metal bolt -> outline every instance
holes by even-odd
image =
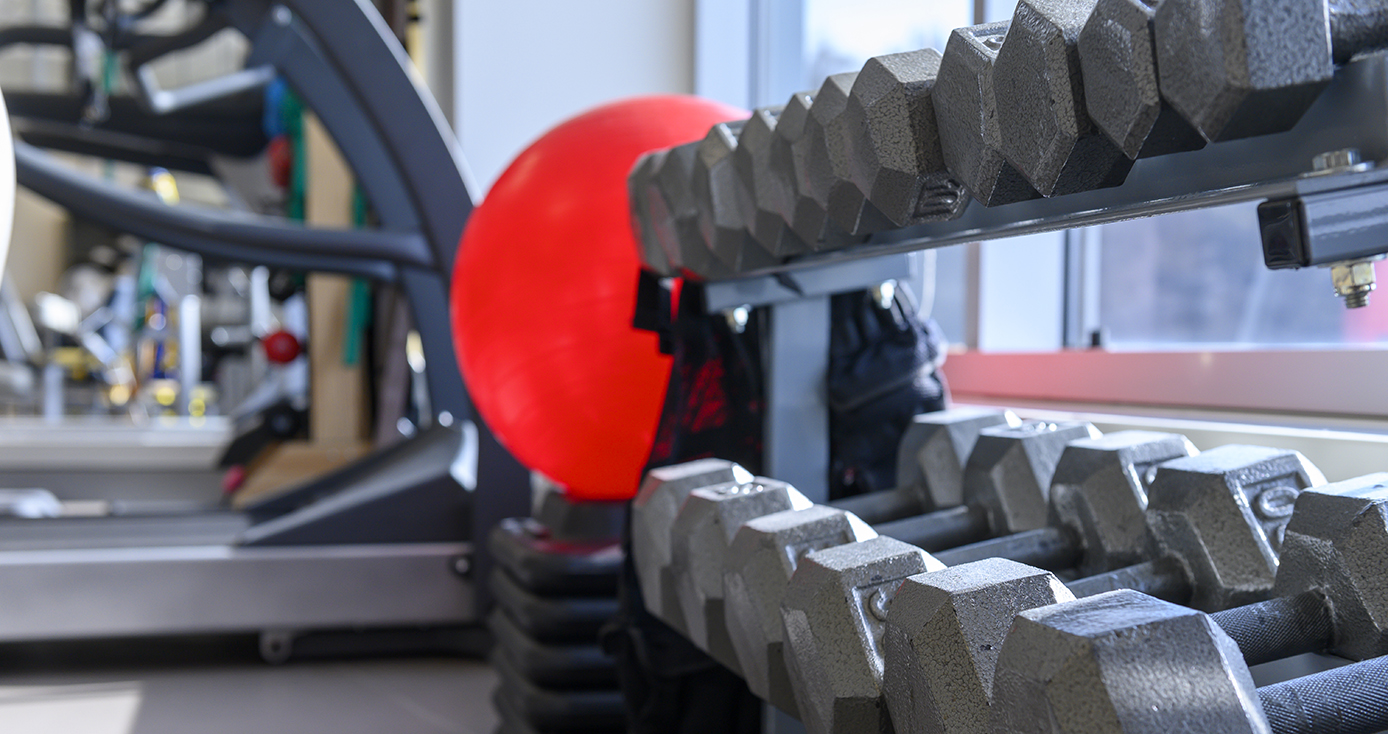
[[[472,569],[472,562],[469,556],[459,556],[454,558],[453,563],[453,571],[460,576],[468,576]]]
[[[1344,299],[1346,307],[1352,309],[1366,307],[1369,303],[1369,295],[1376,287],[1374,260],[1383,259],[1381,255],[1375,258],[1340,262],[1330,265],[1332,280],[1336,293]]]
[[[872,289],[874,299],[879,308],[883,310],[889,310],[892,306],[895,299],[897,284],[897,280],[887,280]]]

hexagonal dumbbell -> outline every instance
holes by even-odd
[[[655,177],[669,151],[660,150],[641,155],[627,179],[630,210],[634,230],[640,245],[641,262],[649,269],[661,275],[676,275],[677,271],[670,261],[670,254],[663,245],[655,229],[655,217],[662,218],[664,226],[670,227],[668,209],[664,209],[664,204],[656,205],[652,197],[659,197]]]
[[[1333,78],[1335,62],[1345,62],[1357,52],[1384,47],[1388,26],[1379,3],[1328,3],[1324,0],[1177,0],[1159,4],[1154,22],[1160,87],[1163,97],[1208,140],[1221,141],[1290,130]]]
[[[742,483],[753,481],[751,473],[735,463],[718,459],[703,459],[676,465],[653,469],[647,473],[632,504],[631,517],[631,533],[632,555],[645,607],[652,614],[678,630],[684,627],[673,579],[665,578],[672,558],[671,531],[680,509],[688,495],[696,489],[733,482]]]
[[[1098,0],[1079,37],[1078,45],[1087,110],[1095,125],[1131,159],[1169,154],[1199,149],[1205,145],[1204,137],[1161,98],[1154,37],[1155,3],[1144,0]]]
[[[1019,612],[999,654],[993,690],[992,730],[1004,734],[1069,733],[1158,734],[1178,731],[1280,733],[1322,731],[1374,733],[1388,726],[1383,681],[1388,674],[1388,659],[1379,658],[1258,689],[1234,642],[1206,614],[1131,591],[1116,591],[1093,597]]]
[[[941,151],[932,94],[940,65],[940,55],[932,49],[878,56],[868,60],[855,80],[845,108],[834,127],[839,137],[828,142],[846,152],[848,179],[858,194],[830,198],[830,215],[838,225],[851,232],[861,232],[953,219],[961,215],[968,201],[960,183],[948,174]],[[863,221],[866,212],[880,213],[887,220],[884,227],[881,222]]]
[[[814,96],[800,134],[790,145],[796,181],[797,200],[791,226],[795,233],[817,250],[817,244],[847,237],[829,218],[830,196],[836,189],[851,185],[835,172],[841,172],[846,176],[846,160],[837,146],[829,146],[829,129],[846,108],[849,95],[857,72],[829,75]],[[836,169],[833,158],[838,158],[845,164]],[[792,107],[788,104],[785,114],[792,113]]]
[[[1046,571],[1003,559],[988,559],[906,578],[894,598],[884,631],[885,697],[896,732],[988,732],[988,711],[992,696],[994,670],[1003,639],[1017,612],[1075,599],[1056,576]]]
[[[699,142],[672,147],[655,158],[654,169],[650,173],[649,185],[644,196],[632,198],[632,205],[646,208],[633,214],[641,230],[644,261],[651,267],[667,262],[669,272],[657,270],[663,274],[691,273],[704,277],[725,277],[733,272],[714,258],[712,252],[704,245],[699,226],[699,211],[691,188],[694,162],[698,154]]]
[[[779,174],[773,163],[773,148],[777,138],[776,129],[784,107],[772,107],[755,110],[739,136],[732,163],[748,195],[743,201],[742,215],[754,239],[772,256],[778,258],[808,252],[809,246],[790,229],[786,212],[792,211],[794,193],[792,179]]]
[[[1159,467],[1148,491],[1147,523],[1163,555],[1158,559],[1086,578],[1069,584],[1077,598],[1119,588],[1132,588],[1207,611],[1228,608],[1266,599],[1273,589],[1283,534],[1298,495],[1305,489],[1325,484],[1324,476],[1298,452],[1253,446],[1227,445],[1194,456],[1165,462]]]
[[[881,698],[883,667],[881,648],[883,628],[895,591],[905,578],[923,572],[943,569],[943,565],[919,548],[889,538],[881,537],[809,553],[801,559],[788,585],[782,610],[785,660],[800,717],[810,733],[890,731],[889,719]]]
[[[780,607],[789,581],[803,556],[814,551],[871,539],[877,534],[851,513],[824,506],[815,506],[808,509],[781,512],[749,520],[738,531],[727,553],[723,573],[725,598],[723,607],[728,631],[741,670],[750,690],[788,713],[796,714],[796,706],[783,656],[783,626]]]
[[[715,260],[735,274],[775,264],[776,260],[753,239],[743,218],[744,205],[742,201],[750,196],[741,183],[733,164],[733,154],[737,145],[737,138],[747,121],[736,121],[714,125],[698,146],[691,177],[691,189],[699,214],[699,228],[705,244]]]
[[[671,559],[669,577],[674,579],[676,594],[685,624],[684,630],[691,641],[730,669],[738,671],[738,661],[729,638],[723,611],[723,570],[728,548],[739,528],[748,520],[788,510],[807,509],[813,504],[789,484],[763,478],[757,478],[750,482],[725,484],[695,489],[687,496],[671,528]]]
[[[998,104],[995,88],[994,67],[998,51],[1010,25],[1010,20],[958,29],[951,34],[941,61],[933,97],[944,163],[951,174],[964,185],[973,197],[985,206],[1003,205],[1036,198],[1041,196],[1006,159],[1001,150],[1002,140],[997,116]]]
[[[1210,615],[1235,640],[1250,666],[1309,652],[1330,652],[1356,661],[1388,654],[1388,585],[1384,578],[1384,561],[1388,556],[1388,473],[1377,473],[1301,492],[1286,530],[1272,599]]]
[[[1138,431],[1124,431],[1096,438],[1083,438],[1068,443],[1052,474],[1049,499],[1043,498],[1046,510],[1029,509],[1010,521],[1016,526],[1025,524],[1033,528],[938,552],[942,561],[952,566],[996,556],[1055,570],[1078,569],[1081,574],[1093,574],[1134,563],[1152,560],[1157,554],[1143,513],[1147,506],[1147,488],[1153,468],[1163,462],[1193,455],[1196,449],[1181,435]],[[1034,500],[1032,491],[1021,495],[1004,482],[1000,498]],[[1040,527],[1034,527],[1038,515],[1045,518]]]
[[[1096,0],[1020,0],[1010,27],[997,55],[994,72],[1002,152],[1008,161],[1045,197],[1122,185],[1133,163],[1091,122],[1086,108],[1078,51],[1078,37]]]
[[[1076,439],[1099,436],[1098,431],[1089,423],[1054,423],[1033,421],[1014,426],[1000,425],[981,429],[964,468],[963,505],[874,526],[879,533],[934,551],[974,542],[982,538],[1017,533],[1044,525],[1046,502],[1053,472],[1066,444]]]
[[[958,407],[914,416],[902,434],[897,451],[897,488],[858,495],[835,501],[834,506],[854,513],[868,523],[879,523],[963,504],[963,479],[964,467],[982,429],[1001,425],[1018,426],[1021,422],[1011,411],[969,407]]]

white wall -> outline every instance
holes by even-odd
[[[575,2],[563,0],[456,0],[453,10],[456,97],[453,118],[463,148],[481,195],[525,146],[555,124],[593,106],[627,96],[656,93],[688,93],[693,90],[694,0],[604,0],[600,2]]]

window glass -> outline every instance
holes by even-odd
[[[952,29],[972,24],[973,0],[937,0],[926,2],[919,0],[805,0],[805,42],[804,89],[817,89],[827,75],[858,70],[872,56],[928,48],[942,51]]]
[[[1388,342],[1388,293],[1381,294],[1365,308],[1348,311],[1333,291],[1328,268],[1270,271],[1263,265],[1255,203],[1165,215],[1101,227],[1100,321],[1112,345],[1136,347],[1193,344],[1260,344],[1267,345]],[[1388,277],[1388,268],[1377,268],[1378,277]]]

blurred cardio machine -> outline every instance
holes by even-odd
[[[416,87],[404,51],[369,0],[223,0],[203,3],[202,20],[173,35],[141,35],[121,26],[107,26],[99,36],[84,26],[85,10],[75,13],[72,27],[0,27],[0,48],[17,44],[67,47],[78,70],[94,36],[102,52],[119,52],[137,93],[107,96],[91,85],[63,94],[5,92],[17,138],[14,151],[18,184],[92,222],[212,259],[308,271],[348,274],[395,285],[408,301],[427,365],[429,428],[337,471],[237,511],[214,508],[163,513],[151,510],[91,517],[0,518],[0,641],[233,632],[259,632],[266,657],[284,657],[296,635],[319,631],[465,628],[479,621],[489,601],[482,583],[489,565],[478,542],[499,518],[527,513],[529,477],[474,415],[458,370],[446,313],[454,250],[472,207],[460,154],[433,99]],[[282,78],[319,118],[357,177],[380,222],[374,230],[329,230],[301,226],[286,219],[189,206],[167,206],[154,197],[79,172],[53,158],[48,149],[208,174],[217,156],[248,157],[262,150],[261,87]],[[242,71],[173,90],[160,89],[148,65],[157,58],[198,44],[227,27],[246,36],[251,48]]]

